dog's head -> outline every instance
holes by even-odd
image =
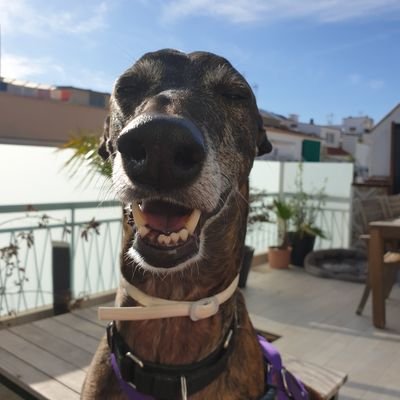
[[[252,90],[244,78],[225,59],[210,53],[198,52],[187,54],[172,50],[163,50],[146,54],[118,78],[113,91],[110,108],[110,115],[100,153],[104,157],[110,157],[113,165],[113,184],[118,195],[125,204],[132,209],[134,223],[128,252],[135,265],[147,270],[171,272],[186,268],[203,258],[212,258],[216,242],[222,239],[216,226],[229,225],[237,213],[241,213],[238,230],[244,230],[246,206],[238,207],[242,197],[246,197],[248,176],[256,155],[266,153],[270,148]],[[231,219],[226,211],[229,207],[233,210]]]

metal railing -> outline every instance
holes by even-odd
[[[113,201],[99,204],[95,202],[55,204],[37,204],[30,206],[19,205],[11,206],[0,206],[0,316],[15,314],[34,308],[53,304],[52,267],[52,242],[61,240],[69,244],[72,263],[72,294],[75,299],[89,297],[94,294],[116,288],[119,280],[119,255],[121,246],[122,226],[121,221],[122,211],[120,203]],[[349,237],[349,199],[328,197],[324,209],[318,214],[316,223],[328,234],[326,239],[317,238],[315,248],[348,247]],[[247,234],[246,243],[256,248],[256,252],[266,252],[269,245],[276,245],[277,232],[276,223],[264,223],[254,226]],[[274,194],[268,194],[271,199]]]
[[[67,242],[70,248],[72,273],[72,292],[75,299],[81,298],[117,287],[119,268],[119,256],[121,244],[122,226],[121,222],[122,210],[119,202],[109,201],[100,204],[95,202],[47,204],[0,206],[0,316],[16,314],[26,310],[52,304],[53,298],[52,276],[53,272],[52,259],[52,242],[57,241]]]
[[[350,199],[341,197],[328,196],[324,199],[326,204],[320,212],[318,212],[316,219],[316,225],[322,229],[327,238],[317,238],[315,244],[315,249],[332,248],[348,248],[350,239],[349,235],[350,229]],[[269,246],[277,245],[277,223],[260,223],[251,228],[247,233],[246,240],[246,244],[254,247],[256,252],[266,252]],[[279,194],[269,193],[266,196],[267,201],[278,195]],[[282,196],[290,198],[291,193],[283,193]],[[314,199],[311,195],[310,200]]]

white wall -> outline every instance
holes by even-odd
[[[360,135],[366,132],[364,131],[367,130],[371,130],[373,127],[373,119],[370,118],[366,116],[361,116],[363,117],[351,117],[343,118],[342,123],[343,128],[345,132],[347,132]]]
[[[371,154],[369,168],[369,176],[390,176],[390,160],[391,150],[390,146],[391,142],[391,128],[392,122],[400,123],[400,105],[390,116],[376,126],[371,135],[372,142],[371,147]]]
[[[342,137],[342,148],[346,151],[351,154],[355,157],[356,152],[356,148],[359,138],[357,135],[348,135],[344,134]]]
[[[362,143],[356,143],[355,155],[356,161],[359,165],[363,166],[368,167],[368,165],[370,154],[370,147],[368,144]]]
[[[338,129],[336,129],[328,127],[321,127],[321,131],[320,133],[321,139],[323,139],[326,146],[339,148],[338,147],[340,146],[341,142],[341,131]]]
[[[70,175],[71,171],[63,166],[72,154],[70,150],[57,151],[58,148],[38,146],[0,145],[0,184],[1,190],[0,205],[47,203],[60,203],[92,201],[114,200],[110,187],[100,175],[93,175],[91,179],[87,178],[91,173],[89,169],[82,166],[77,174],[71,179]]]
[[[286,160],[286,161],[295,160],[300,161],[302,158],[302,146],[303,138],[283,133],[278,133],[271,130],[267,130],[268,138],[272,144],[273,148],[273,152],[270,154],[263,157],[263,159]]]

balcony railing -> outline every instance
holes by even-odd
[[[80,299],[115,288],[119,279],[119,256],[121,245],[122,226],[121,221],[122,210],[119,202],[106,202],[99,204],[94,202],[64,204],[37,204],[29,206],[18,205],[14,206],[0,206],[0,316],[17,314],[23,311],[53,304],[52,272],[52,242],[63,241],[69,244],[72,263],[72,290],[74,299]],[[326,239],[318,239],[315,248],[347,247],[349,239],[349,199],[328,197],[323,211],[317,216],[317,223],[328,234]],[[256,252],[266,252],[269,245],[276,244],[277,231],[274,223],[264,223],[256,226],[248,232],[246,243],[256,248]]]
[[[121,244],[122,227],[121,220],[122,211],[120,203],[113,201],[100,203],[94,202],[59,204],[47,204],[0,206],[0,316],[16,314],[31,309],[53,304],[52,276],[53,272],[52,257],[52,243],[62,241],[68,243],[70,249],[72,293],[75,299],[84,298],[116,287],[118,283],[119,265],[119,255]],[[57,264],[53,268],[57,274]]]
[[[325,205],[322,210],[318,213],[315,221],[316,225],[322,229],[327,238],[323,238],[317,237],[315,245],[315,249],[330,248],[346,248],[349,246],[350,216],[350,198],[327,196],[325,199]],[[269,246],[273,246],[277,244],[277,239],[278,235],[276,223],[259,223],[247,232],[246,243],[256,249],[256,252],[266,252]],[[265,198],[270,198],[272,204],[272,199],[279,194],[267,194]],[[282,196],[289,199],[292,195],[291,193],[283,193]],[[312,201],[312,197],[309,199]]]

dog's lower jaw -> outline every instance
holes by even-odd
[[[128,256],[132,259],[133,263],[133,276],[135,273],[135,271],[139,271],[143,273],[147,272],[152,275],[156,277],[158,276],[162,278],[169,274],[180,273],[184,272],[186,269],[191,268],[188,266],[194,265],[201,260],[201,256],[198,253],[191,258],[172,267],[168,268],[162,268],[156,267],[146,262],[143,256],[135,249],[131,247],[127,252]]]
[[[223,205],[219,207],[208,215],[207,219],[198,224],[195,234],[188,241],[182,245],[189,250],[189,254],[178,259],[176,263],[168,265],[166,262],[162,267],[153,264],[140,250],[140,233],[136,226],[132,231],[131,237],[127,236],[128,237],[124,252],[133,261],[131,265],[133,270],[132,275],[133,277],[136,271],[140,271],[144,273],[148,272],[152,275],[159,276],[164,276],[172,273],[185,273],[190,269],[196,269],[189,273],[193,274],[201,273],[200,266],[204,263],[209,263],[210,256],[207,250],[207,242],[211,241],[208,238],[212,235],[207,231],[213,229],[212,225],[219,220],[224,221],[227,217],[225,212],[229,207],[231,202],[239,202],[235,197],[239,191],[235,188],[231,188],[220,197],[224,199]],[[159,260],[155,254],[151,258],[155,259],[158,264],[163,256],[163,251],[159,249]],[[135,226],[134,218],[127,217],[124,219],[130,219],[132,226]],[[241,216],[245,213],[239,209],[237,214]],[[164,252],[174,251],[166,248]],[[126,213],[130,214],[128,208],[125,209]],[[129,277],[125,277],[129,282]]]

